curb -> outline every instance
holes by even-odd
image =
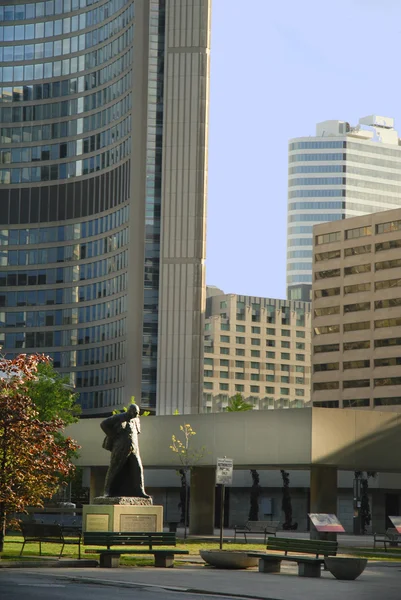
[[[78,577],[73,575],[55,574],[51,576],[77,583],[99,585],[107,587],[138,588],[151,588],[160,590],[164,590],[172,592],[202,595],[210,597],[227,598],[233,598],[249,600],[279,600],[281,599],[265,596],[259,596],[244,594],[238,594],[226,592],[215,592],[197,588],[193,588],[165,585],[161,585],[146,583],[139,583],[123,581],[100,579],[89,577]],[[50,576],[50,574],[45,574],[45,576]]]
[[[14,561],[0,560],[0,568],[8,568],[12,569],[25,568],[58,568],[87,568],[98,567],[99,564],[97,560],[88,560],[82,559],[80,560],[65,560],[61,561],[55,560],[46,560]]]

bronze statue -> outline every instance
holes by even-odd
[[[139,410],[137,404],[132,404],[126,412],[105,419],[100,425],[106,436],[102,446],[111,452],[110,465],[106,475],[104,496],[115,497],[130,497],[149,498],[144,489],[143,469],[139,451],[138,434],[140,433]]]

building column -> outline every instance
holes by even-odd
[[[324,466],[312,466],[310,474],[310,513],[318,513],[337,514],[337,468]],[[310,536],[311,539],[331,540],[337,541],[337,533],[319,533],[311,523]]]
[[[191,471],[190,504],[190,521],[189,530],[191,534],[200,535],[213,535],[214,531],[215,507],[215,467],[194,467]]]
[[[105,475],[106,477],[107,468],[103,467],[90,467],[90,494],[89,503],[92,503],[94,498],[103,495],[104,491]]]

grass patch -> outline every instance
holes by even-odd
[[[381,561],[394,561],[401,560],[401,548],[391,548],[388,552],[371,550],[365,547],[342,547],[339,554]],[[203,549],[208,550],[214,550],[219,548],[219,541],[214,542],[190,539],[177,539],[177,549],[184,549],[189,551],[188,560],[195,556],[199,556],[199,551]],[[23,538],[19,535],[6,535],[4,549],[1,558],[5,560],[18,560]],[[153,555],[121,555],[121,566],[152,566],[154,562]],[[222,549],[231,550],[265,552],[266,544],[247,544],[243,542],[237,543],[225,542]],[[58,559],[61,545],[56,543],[42,543],[42,557]],[[22,557],[24,560],[35,559],[39,556],[39,543],[26,543]],[[78,545],[65,545],[63,554],[63,558],[78,559]],[[98,553],[85,553],[85,549],[93,551],[94,547],[81,545],[81,558],[98,558]],[[173,549],[170,547],[156,547],[162,549]],[[186,555],[179,557],[185,560]],[[126,548],[136,548],[131,546]]]
[[[201,542],[197,540],[187,539],[188,540],[177,539],[177,549],[184,549],[189,551],[188,558],[196,556],[199,556],[199,550],[206,549],[219,549],[219,542]],[[7,535],[5,539],[4,550],[0,558],[6,560],[15,560],[19,559],[23,537],[18,535]],[[152,554],[140,556],[130,555],[121,555],[121,564],[129,566],[149,566],[154,564],[154,559]],[[230,550],[265,551],[265,544],[251,544],[239,543],[233,544],[228,542],[223,545],[223,549]],[[61,544],[55,543],[42,543],[42,557],[58,559],[61,547]],[[39,555],[39,543],[33,542],[25,545],[22,559],[36,559]],[[63,558],[69,558],[78,559],[78,545],[67,545],[64,547]],[[96,547],[81,545],[81,558],[95,558],[99,555],[91,552],[85,553],[85,550],[92,550]],[[159,549],[174,549],[169,547],[158,546]],[[135,548],[135,546],[126,546],[127,548]],[[180,557],[185,559],[185,554]]]

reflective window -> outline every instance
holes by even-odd
[[[362,311],[366,310],[370,310],[371,306],[371,302],[361,302],[363,303],[358,303],[346,305],[344,305],[344,314],[350,312]]]
[[[314,331],[315,335],[328,334],[337,333],[340,331],[340,327],[337,323],[332,325],[314,327]]]
[[[370,329],[370,320],[365,322],[347,323],[343,325],[343,331],[345,332],[361,330],[366,329]]]
[[[317,262],[322,261],[329,260],[342,257],[341,256],[341,251],[339,250],[336,250],[332,251],[320,253],[315,254],[315,261]]]
[[[362,340],[364,341],[349,342],[345,342],[343,345],[343,350],[346,351],[361,349],[365,349],[370,348],[370,340]]]
[[[394,268],[397,268],[401,266],[401,259],[395,259],[391,260],[383,261],[376,263],[375,264],[375,269],[376,271]]]
[[[368,379],[357,379],[359,380],[355,380],[343,381],[343,389],[359,388],[364,387],[370,387],[370,380]]]
[[[368,236],[372,234],[372,230],[371,226],[363,226],[365,227],[360,227],[348,230],[345,231],[345,239],[355,239],[361,237]]]
[[[362,283],[353,285],[344,286],[344,294],[359,293],[359,292],[370,291],[371,287],[371,283],[369,282],[364,282],[366,283]]]
[[[400,287],[401,285],[401,279],[391,279],[391,280],[375,282],[375,290],[380,290],[387,289],[395,287]]]
[[[323,353],[328,352],[339,351],[339,344],[330,344],[326,345],[318,345],[314,346],[314,353]]]
[[[385,223],[383,223],[376,225],[376,232],[377,234],[384,233],[388,233],[388,232],[401,230],[401,220],[395,220],[397,221],[392,221]]]
[[[363,273],[370,272],[371,270],[371,264],[364,264],[362,265],[357,265],[350,267],[345,267],[344,270],[344,274],[345,276]]]
[[[385,319],[375,320],[374,325],[375,323],[375,328],[395,327],[401,325],[401,317],[399,318],[393,318]]]
[[[356,399],[348,400],[344,399],[343,402],[343,407],[346,408],[367,407],[371,406],[370,405],[370,401],[369,397],[364,399]]]
[[[374,406],[387,406],[400,405],[401,403],[401,397],[386,397],[384,398],[374,398]]]
[[[374,347],[377,348],[383,347],[396,346],[401,345],[401,337],[394,337],[396,338],[391,338],[375,340],[374,343]]]
[[[382,386],[401,385],[401,377],[390,377],[386,378],[382,378],[374,379],[374,383],[375,387]]]
[[[315,295],[314,293],[316,300],[317,298],[328,297],[338,295],[340,294],[340,290],[339,286],[334,288],[325,289],[319,290],[315,290]]]
[[[321,162],[330,161],[339,161],[346,160],[346,153],[311,153],[309,154],[295,154],[289,156],[289,163],[298,162],[317,161]]]
[[[314,367],[314,372],[323,372],[328,371],[339,370],[339,362],[330,362],[332,363],[327,363],[315,364]]]
[[[329,382],[315,382],[313,385],[313,390],[316,391],[326,390],[339,389],[339,382],[337,381],[331,381]]]
[[[345,249],[344,252],[344,256],[347,257],[361,254],[370,253],[371,251],[371,246],[369,243],[368,245],[364,245]]]
[[[345,370],[354,369],[365,368],[369,368],[370,366],[370,360],[356,360],[352,361],[347,361],[343,362],[343,369]]]
[[[321,308],[316,308],[314,309],[314,313],[315,317],[331,315],[340,313],[340,307],[338,304],[337,306],[333,306]]]
[[[341,232],[339,231],[337,232],[333,232],[325,234],[315,236],[315,241],[316,245],[319,245],[333,242],[337,241],[341,241]]]
[[[378,252],[392,249],[401,248],[401,239],[397,239],[399,240],[393,240],[375,244],[375,251]]]
[[[397,366],[401,365],[401,357],[390,357],[386,358],[374,359],[374,366],[376,367],[380,367]]]
[[[318,280],[322,279],[335,277],[339,277],[341,273],[341,271],[338,267],[338,269],[334,269],[321,271],[315,273],[315,279]]]

